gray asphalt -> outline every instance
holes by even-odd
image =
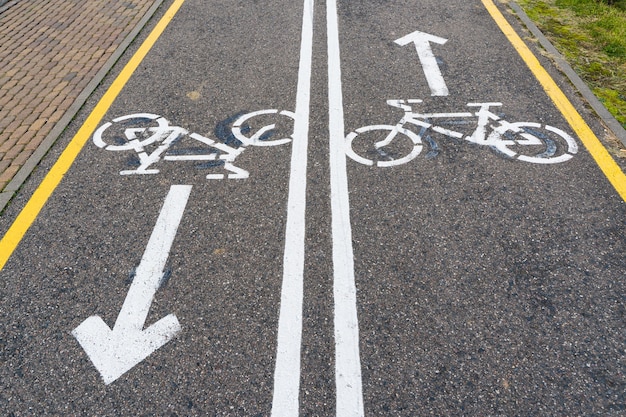
[[[626,411],[625,324],[626,206],[578,139],[579,152],[560,164],[536,164],[508,158],[492,149],[430,132],[421,155],[406,164],[386,168],[347,162],[364,409],[367,416],[477,415],[623,415]],[[138,166],[137,153],[105,151],[89,141],[0,274],[0,315],[2,348],[0,405],[3,415],[194,416],[267,416],[272,406],[292,146],[247,147],[234,164],[250,173],[243,180],[206,180],[206,174],[229,174],[220,163],[159,161],[156,175],[119,175]],[[368,125],[395,125],[404,113],[386,104],[387,99],[423,99],[413,110],[426,113],[467,112],[469,102],[501,102],[491,110],[510,122],[536,122],[574,133],[479,1],[374,1],[340,2],[338,11],[346,134]],[[302,18],[302,2],[248,2],[187,0],[99,124],[133,113],[154,113],[183,128],[237,148],[230,131],[236,116],[261,109],[295,110]],[[336,415],[334,312],[330,174],[325,3],[315,4],[307,188],[303,321],[299,414],[309,416]],[[170,186],[179,184],[194,186],[166,264],[166,280],[155,295],[146,326],[174,312],[183,328],[173,339],[108,386],[71,333],[87,317],[98,314],[110,327],[115,323]],[[393,41],[417,30],[447,39],[446,45],[431,44],[450,93],[445,97],[432,97],[413,45],[399,46]],[[0,219],[1,230],[5,232],[48,168],[111,82],[109,77]],[[603,130],[549,63],[542,60],[598,134]],[[294,127],[288,117],[276,128],[284,134]],[[471,133],[456,117],[447,127]]]

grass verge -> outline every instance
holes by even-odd
[[[626,0],[516,0],[544,34],[563,55],[578,74],[589,86],[597,97],[621,124],[626,129]]]

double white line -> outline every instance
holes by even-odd
[[[345,133],[344,124],[337,8],[336,0],[327,0],[328,87],[329,99],[329,136],[334,280],[335,335],[336,417],[359,417],[364,415],[359,346],[359,334],[357,314],[351,226],[350,222],[348,186],[344,142]],[[277,352],[272,411],[272,417],[294,417],[299,415],[300,366],[302,329],[303,282],[304,261],[307,153],[310,103],[310,85],[312,60],[314,0],[304,0],[302,32],[291,167],[281,303],[279,320]]]

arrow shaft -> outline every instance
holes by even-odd
[[[431,91],[431,96],[447,96],[449,92],[446,84],[436,59],[428,42],[422,43],[414,43],[428,84]]]
[[[115,329],[125,329],[142,330],[154,297],[160,285],[169,253],[191,191],[192,186],[184,185],[174,185],[170,189],[160,213],[145,250],[115,325]]]
[[[414,44],[428,84],[431,91],[431,96],[447,96],[449,92],[437,61],[430,44],[435,43],[442,45],[446,43],[447,39],[421,32],[417,31],[396,40],[395,42],[402,46],[412,43]]]

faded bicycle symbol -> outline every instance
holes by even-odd
[[[171,125],[169,121],[163,117],[152,113],[140,113],[123,116],[106,123],[97,129],[93,137],[94,144],[100,148],[110,151],[119,152],[133,151],[136,155],[135,168],[120,171],[120,175],[136,175],[157,174],[161,171],[156,166],[162,161],[168,162],[187,161],[198,163],[200,167],[207,168],[221,167],[230,173],[226,174],[208,174],[205,178],[214,180],[229,179],[245,179],[249,177],[249,171],[234,165],[235,159],[249,146],[265,147],[282,145],[292,141],[294,112],[268,109],[236,116],[230,132],[224,133],[222,124],[218,124],[216,130],[223,141],[219,142],[197,133],[192,133],[182,127]],[[287,130],[292,133],[286,135]]]
[[[372,125],[359,128],[346,136],[346,154],[355,161],[369,166],[388,167],[404,164],[412,160],[420,154],[425,142],[431,147],[430,155],[438,153],[439,147],[429,134],[431,131],[451,138],[462,139],[473,144],[487,146],[501,156],[526,162],[540,164],[552,164],[567,161],[577,153],[578,147],[574,139],[563,131],[555,127],[532,122],[509,122],[492,112],[489,108],[502,106],[502,103],[489,102],[483,103],[468,103],[466,107],[477,108],[477,111],[452,113],[421,113],[414,111],[412,105],[422,103],[419,99],[411,100],[387,100],[388,105],[402,109],[405,113],[396,125]],[[450,129],[449,126],[461,127],[473,124],[477,127],[470,133],[463,133]],[[412,125],[418,132],[408,129],[406,125]],[[436,124],[435,119],[441,120]]]

